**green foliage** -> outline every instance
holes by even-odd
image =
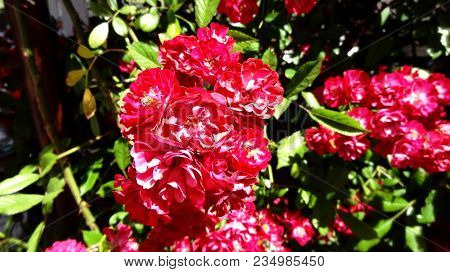
[[[13,177],[5,180],[0,183],[0,196],[2,195],[6,195],[18,192],[19,191],[38,181],[40,177],[38,174],[28,173],[26,174],[20,174]]]
[[[114,30],[118,35],[122,36],[126,36],[128,33],[128,28],[125,22],[121,18],[116,16],[116,17],[113,18],[112,22],[112,26]]]
[[[37,251],[38,245],[44,230],[45,226],[45,222],[41,222],[35,229],[32,234],[28,241],[27,246],[27,252],[33,252]]]
[[[273,50],[274,49],[268,48],[264,53],[262,57],[263,62],[268,65],[274,70],[276,70],[278,63],[277,57]]]
[[[121,138],[117,140],[116,140],[114,144],[114,148],[113,149],[116,162],[119,168],[120,168],[124,173],[126,169],[131,163],[131,159],[130,150],[128,142]]]
[[[51,177],[48,183],[47,187],[46,192],[42,201],[43,208],[43,212],[46,214],[50,214],[52,210],[53,206],[53,202],[56,197],[61,193],[62,193],[64,189],[65,183],[64,179],[55,177]]]
[[[94,49],[99,47],[105,43],[108,37],[109,27],[108,23],[104,22],[96,26],[92,31],[89,36],[88,42],[90,47]]]
[[[195,0],[195,17],[196,21],[200,28],[201,27],[206,27],[211,21],[215,13],[220,2],[220,0]]]
[[[160,17],[158,13],[157,9],[151,9],[149,13],[144,14],[138,17],[137,22],[136,20],[137,25],[142,31],[147,32],[151,32],[156,29],[159,23]]]
[[[86,176],[86,180],[80,187],[80,194],[81,196],[90,191],[94,186],[100,175],[100,172],[99,172],[102,167],[103,163],[103,159],[99,159],[90,166],[87,172]]]
[[[423,224],[429,224],[434,222],[436,218],[435,217],[435,200],[437,192],[436,190],[431,190],[425,200],[425,204],[424,205],[421,209],[419,214],[417,216],[417,222]]]
[[[229,30],[227,34],[235,39],[234,51],[249,52],[257,52],[259,49],[259,43],[258,39],[255,38],[242,32],[235,30]]]
[[[310,61],[302,65],[296,72],[294,76],[289,83],[286,89],[285,93],[285,97],[291,97],[297,95],[303,91],[307,88],[310,87],[313,82],[318,76],[320,73],[324,56],[326,54],[320,53],[318,60]]]
[[[127,47],[132,58],[140,67],[142,69],[147,69],[152,68],[159,67],[159,64],[157,58],[157,54],[158,50],[156,46],[153,46],[149,44],[141,42],[135,42],[133,43]]]
[[[338,211],[339,216],[340,216],[345,223],[352,231],[355,235],[362,239],[368,240],[369,239],[373,239],[378,237],[376,232],[366,223],[358,219],[351,214],[340,211]]]
[[[277,169],[291,165],[290,164],[290,160],[296,155],[302,157],[307,150],[306,144],[303,136],[302,136],[300,131],[294,133],[290,136],[282,139],[278,144],[277,152],[277,156],[278,160]]]
[[[7,215],[12,215],[23,212],[42,202],[44,196],[35,194],[12,194],[10,195],[0,196],[0,214]]]
[[[361,134],[367,132],[356,120],[349,116],[344,113],[323,108],[312,108],[308,110],[305,109],[313,120],[317,122],[321,125],[329,129],[339,133],[343,135],[350,136],[356,136]]]
[[[381,239],[389,232],[392,227],[393,221],[392,219],[384,219],[384,220],[377,221],[379,222],[373,228],[377,235],[377,238],[369,239],[370,240],[364,239],[360,241],[357,243],[356,248],[359,251],[368,251],[373,247],[380,243]]]
[[[417,252],[425,251],[426,249],[426,242],[423,236],[423,227],[421,226],[406,226],[405,229],[405,239],[407,247],[412,251]]]

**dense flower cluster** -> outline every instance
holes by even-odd
[[[120,223],[117,226],[116,230],[111,227],[103,229],[103,232],[106,236],[107,241],[108,241],[110,246],[110,250],[114,252],[137,252],[139,247],[139,246],[135,238],[132,237],[132,231],[130,226]]]
[[[139,245],[134,237],[132,237],[132,232],[131,227],[122,223],[119,223],[116,228],[110,227],[105,227],[103,230],[108,245],[107,250],[115,252],[138,252]],[[68,240],[58,241],[54,242],[54,243],[44,251],[48,252],[86,252],[88,248],[84,244],[74,239],[66,239]],[[94,249],[95,252],[99,249]],[[88,250],[92,251],[91,248]]]
[[[46,249],[45,248],[45,252],[86,252],[86,246],[82,243],[79,242],[74,239],[66,239],[68,240],[54,242],[51,246]]]
[[[441,74],[432,74],[424,77],[410,67],[404,67],[391,73],[383,72],[372,77],[362,71],[356,70],[345,71],[343,77],[339,76],[327,79],[323,88],[318,89],[315,93],[321,103],[333,108],[340,108],[351,105],[351,109],[347,113],[361,124],[369,133],[351,137],[337,134],[323,127],[314,127],[306,130],[305,134],[308,147],[321,155],[329,153],[336,153],[345,160],[351,161],[363,156],[372,144],[374,151],[381,155],[390,157],[392,166],[399,168],[416,168],[421,167],[431,173],[450,171],[450,125],[448,121],[445,108],[450,105],[450,79]]]
[[[170,230],[171,234],[166,234],[164,244],[146,242],[153,247],[160,247],[185,236],[196,237],[214,228],[218,218],[242,207],[254,198],[252,188],[255,183],[258,172],[266,168],[271,157],[263,131],[264,120],[273,116],[275,106],[282,101],[283,89],[278,79],[278,74],[258,59],[249,59],[242,62],[240,54],[232,52],[234,39],[227,35],[228,28],[212,23],[209,28],[199,28],[196,37],[181,35],[163,43],[160,48],[159,60],[163,67],[143,71],[131,86],[129,92],[124,96],[120,114],[121,133],[132,143],[131,155],[134,161],[126,176],[116,175],[115,185],[118,189],[115,193],[116,200],[125,206],[131,218],[154,228],[149,237],[150,242],[161,232]]]
[[[218,8],[218,12],[224,14],[229,18],[231,22],[238,23],[247,24],[251,22],[254,18],[258,12],[258,6],[256,0],[221,0]]]
[[[314,235],[314,231],[311,224],[307,218],[301,216],[299,212],[293,212],[287,211],[279,215],[272,213],[270,209],[256,210],[253,203],[247,203],[246,206],[239,210],[235,210],[221,218],[223,225],[194,239],[187,237],[181,237],[173,243],[172,251],[186,251],[209,252],[213,251],[228,252],[240,251],[244,252],[269,251],[289,251],[286,245],[289,240],[297,241],[299,245],[304,246],[310,241]],[[144,244],[152,245],[157,244],[163,244],[157,240],[165,240],[169,235],[167,230],[162,230],[158,235],[151,240],[147,240]],[[161,248],[147,247],[142,250],[162,250]]]
[[[298,15],[307,13],[311,11],[317,3],[318,0],[284,0],[285,6],[288,12],[289,13]]]

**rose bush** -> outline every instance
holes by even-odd
[[[39,2],[19,5],[17,0],[5,1],[6,12],[14,19],[1,35],[0,56],[4,61],[0,68],[0,133],[0,157],[7,158],[0,167],[0,250],[57,252],[164,251],[447,251],[450,243],[445,233],[450,223],[448,210],[450,159],[450,128],[448,117],[450,98],[448,19],[445,4],[387,1],[357,3],[353,1],[271,0],[165,0],[161,1],[91,0],[89,7],[91,18],[81,20],[71,0],[62,1],[74,27],[62,30],[67,36],[54,36],[61,24],[52,25],[54,32],[36,27],[25,14],[32,13],[36,20],[46,21],[49,16],[46,6]],[[36,54],[25,60],[24,50]],[[42,43],[43,35],[49,35],[50,43]]]

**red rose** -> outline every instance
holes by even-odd
[[[254,18],[258,12],[258,6],[256,0],[221,0],[218,8],[218,12],[226,15],[232,22],[237,23],[247,24],[251,22]]]

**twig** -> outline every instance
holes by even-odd
[[[105,99],[108,109],[112,112],[115,117],[117,117],[117,113],[115,105],[108,88],[103,79],[100,72],[95,65],[91,70],[93,78],[97,81],[97,85],[100,91]],[[62,0],[66,10],[70,17],[73,23],[75,36],[77,40],[77,43],[81,45],[84,44],[82,22],[78,14],[70,0]],[[89,61],[92,62],[93,60]]]

